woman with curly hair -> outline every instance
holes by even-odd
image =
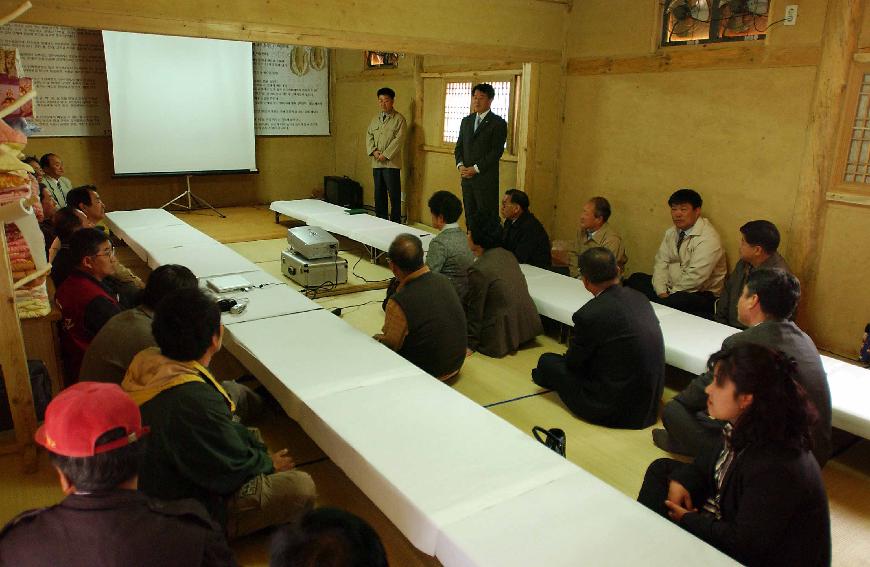
[[[709,416],[726,422],[721,444],[687,464],[670,459],[660,459],[651,463],[637,500],[745,565],[811,566],[831,564],[830,521],[827,498],[818,464],[811,452],[810,428],[816,418],[816,411],[795,379],[797,365],[783,354],[761,345],[743,344],[714,353],[708,362],[715,378],[707,388]]]

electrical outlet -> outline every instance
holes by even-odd
[[[785,10],[784,25],[788,26],[792,26],[796,25],[796,21],[798,12],[798,5],[786,5]]]

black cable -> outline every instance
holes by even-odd
[[[343,311],[349,309],[363,306],[375,303],[380,303],[384,302],[380,299],[374,299],[376,300],[371,300],[363,303],[345,306],[331,307],[327,309],[339,309]]]
[[[366,283],[382,283],[390,281],[393,277],[391,276],[385,279],[377,280],[370,280],[356,273],[356,268],[359,263],[362,259],[361,255],[354,264],[351,271],[354,276],[362,280]]]

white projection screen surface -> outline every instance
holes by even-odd
[[[256,172],[255,146],[252,43],[244,42],[103,31],[103,37],[108,84],[115,175],[178,174],[212,172]]]

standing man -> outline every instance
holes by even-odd
[[[783,258],[777,251],[780,240],[780,234],[776,226],[768,220],[756,220],[745,223],[740,229],[741,239],[739,247],[740,259],[726,280],[724,289],[717,302],[714,317],[715,321],[741,329],[747,328],[739,320],[737,310],[737,304],[749,275],[756,269],[781,269],[789,273],[791,271]]]
[[[65,172],[63,161],[55,154],[49,153],[44,155],[40,158],[39,162],[44,174],[42,181],[49,189],[59,206],[62,207],[67,205],[66,196],[72,188],[71,180],[63,176]]]
[[[496,217],[499,207],[499,160],[504,151],[507,134],[507,122],[489,110],[496,92],[490,84],[483,83],[474,86],[472,90],[472,113],[462,120],[454,153],[457,167],[460,174],[466,220],[474,219],[479,211]]]
[[[372,159],[376,216],[387,219],[388,195],[390,204],[390,221],[402,222],[401,184],[402,152],[406,134],[406,122],[404,117],[394,109],[395,92],[391,88],[385,87],[377,91],[378,103],[381,111],[370,123],[367,130],[366,152]]]
[[[622,238],[608,223],[611,213],[611,207],[609,202],[606,198],[598,196],[592,198],[583,206],[579,221],[579,228],[575,243],[575,250],[571,256],[571,275],[579,277],[578,258],[588,249],[599,247],[605,247],[613,253],[616,259],[620,274],[623,274],[627,259]]]

